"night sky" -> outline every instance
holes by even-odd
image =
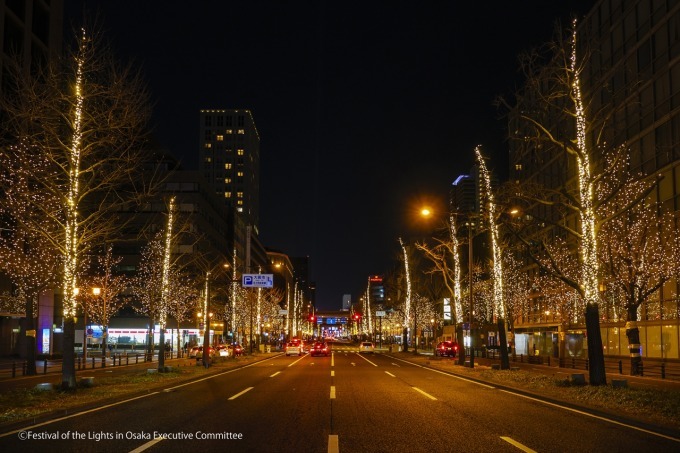
[[[153,120],[156,137],[191,170],[198,167],[198,113],[200,109],[251,109],[261,140],[260,238],[265,245],[293,256],[310,256],[311,280],[317,283],[317,307],[339,309],[343,294],[351,293],[355,301],[365,288],[368,275],[385,273],[399,253],[398,237],[423,233],[412,219],[416,206],[434,198],[444,202],[453,179],[471,168],[477,143],[491,160],[486,164],[501,177],[506,173],[505,125],[492,101],[498,95],[510,95],[519,84],[517,55],[550,39],[557,19],[566,24],[572,13],[585,14],[593,1],[500,1],[274,1],[68,0],[66,21],[79,16],[84,3],[89,11],[99,11],[105,34],[112,42],[121,61],[140,65],[155,104]]]

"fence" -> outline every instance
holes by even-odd
[[[588,359],[582,358],[555,358],[550,356],[542,355],[536,356],[519,354],[521,355],[510,355],[509,360],[514,363],[522,363],[555,366],[561,368],[589,370],[589,365]],[[643,361],[639,368],[639,375],[642,376],[664,379],[680,380],[680,362],[676,361],[658,361],[649,359]],[[610,357],[605,359],[605,372],[613,374],[632,375],[631,371],[630,360],[628,359],[614,358]],[[498,350],[490,349],[482,352],[482,356],[492,360],[500,360],[500,353]]]
[[[80,354],[76,359],[76,371],[80,370],[100,368],[132,365],[145,362],[152,362],[158,359],[158,351],[154,354],[144,353],[126,354],[128,353],[113,354],[109,357],[91,355],[85,359]],[[20,361],[16,360],[10,362],[0,363],[0,379],[5,378],[14,378],[18,376],[25,376],[27,372],[28,362],[24,360]],[[36,368],[37,374],[45,374],[55,372],[61,372],[62,369],[63,359],[45,359],[36,361]],[[166,352],[166,358],[180,358],[182,354],[180,350],[180,354],[170,352]]]

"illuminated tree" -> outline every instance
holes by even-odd
[[[8,302],[22,301],[23,309],[14,308],[13,313],[25,313],[25,324],[22,332],[26,340],[27,375],[36,375],[36,330],[34,324],[39,297],[42,292],[53,287],[58,281],[60,258],[47,236],[34,228],[38,224],[43,231],[55,232],[59,226],[33,209],[36,204],[54,209],[58,206],[58,201],[48,193],[40,191],[40,187],[31,176],[39,174],[45,179],[53,176],[49,162],[42,156],[39,148],[21,145],[10,146],[0,153],[0,179],[3,189],[0,198],[0,217],[3,221],[0,230],[0,269],[9,277],[15,288],[14,293],[4,299]]]
[[[662,213],[662,207],[648,200],[629,206],[631,200],[639,200],[649,192],[650,183],[638,176],[629,174],[627,162],[619,166],[620,171],[613,174],[611,179],[629,182],[613,194],[602,207],[601,216],[609,220],[602,225],[600,234],[608,240],[600,246],[600,255],[601,265],[604,272],[603,288],[606,292],[605,297],[613,302],[612,310],[620,309],[626,313],[626,334],[628,341],[631,375],[638,375],[642,373],[642,361],[639,330],[637,325],[640,307],[652,298],[658,295],[664,284],[673,278],[680,263],[679,259],[678,238],[674,213],[666,211]]]
[[[117,64],[99,36],[89,34],[83,29],[75,34],[74,44],[63,59],[51,62],[29,74],[21,70],[20,64],[7,65],[0,108],[2,112],[2,149],[18,146],[41,153],[39,163],[47,163],[50,177],[44,178],[45,171],[29,162],[25,172],[34,191],[46,193],[49,205],[45,206],[41,199],[29,199],[31,211],[42,214],[42,219],[21,221],[43,237],[61,261],[60,283],[64,314],[64,328],[62,388],[72,390],[76,388],[74,344],[75,340],[76,290],[84,259],[91,248],[114,236],[125,222],[114,213],[128,210],[155,186],[150,180],[155,172],[143,164],[152,161],[143,147],[149,110],[148,96],[137,73]]]
[[[127,302],[123,295],[130,285],[130,281],[126,276],[116,272],[118,264],[122,261],[122,257],[113,257],[113,248],[109,244],[104,255],[97,257],[96,271],[91,275],[83,278],[82,285],[84,290],[80,295],[85,303],[83,309],[94,323],[101,325],[103,329],[102,344],[102,353],[106,355],[108,336],[108,327],[111,319]]]

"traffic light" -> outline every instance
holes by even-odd
[[[309,318],[309,322],[313,322],[312,323],[316,321],[316,317],[314,315],[310,314],[308,320]]]
[[[353,316],[354,321],[358,322],[361,318],[361,315],[357,313],[356,312]]]

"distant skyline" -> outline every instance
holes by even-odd
[[[438,197],[443,202],[455,177],[468,172],[474,162],[474,147],[481,143],[491,169],[503,176],[507,170],[505,126],[492,102],[495,96],[512,94],[520,83],[517,60],[518,54],[552,39],[555,20],[569,21],[572,12],[582,16],[594,2],[582,1],[462,2],[344,2],[212,1],[190,2],[150,0],[67,0],[66,22],[85,5],[90,10],[100,10],[104,34],[110,39],[120,59],[140,64],[155,103],[153,117],[156,137],[191,170],[198,167],[198,121],[200,109],[251,109],[261,140],[260,238],[264,245],[294,256],[310,256],[310,277],[317,287],[317,306],[339,310],[343,294],[351,294],[356,301],[366,286],[368,274],[383,274],[398,256],[398,238],[415,232],[408,212],[422,200]]]

